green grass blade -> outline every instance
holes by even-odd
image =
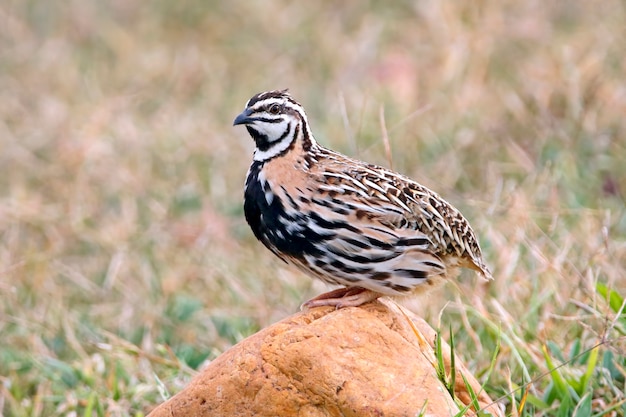
[[[585,373],[581,376],[581,391],[577,394],[582,395],[589,389],[589,385],[593,374],[599,359],[600,346],[597,346],[590,351],[586,369]]]
[[[592,408],[592,398],[591,393],[588,393],[583,396],[581,400],[577,405],[574,410],[572,417],[587,417],[591,416]]]
[[[442,345],[441,333],[439,328],[436,333],[435,351],[437,362],[437,367],[436,371],[439,379],[444,385],[448,389],[449,389],[448,385],[446,372],[445,367],[445,363],[443,354]]]
[[[552,378],[552,382],[558,396],[558,398],[562,400],[569,397],[568,391],[568,385],[567,383],[560,373],[549,354],[547,347],[543,344],[542,348],[547,366],[550,370],[550,374]]]
[[[97,399],[96,392],[92,392],[89,397],[83,414],[84,416],[85,417],[92,417],[93,413],[94,406],[96,405]]]
[[[624,298],[617,292],[607,287],[606,284],[598,282],[596,285],[596,291],[604,298],[609,302],[609,305],[614,312],[616,313],[620,311],[623,303],[624,303]]]
[[[456,398],[455,392],[456,380],[455,344],[454,335],[450,324],[449,330],[450,334],[450,371],[449,386],[448,390],[454,401]]]

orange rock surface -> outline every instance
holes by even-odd
[[[429,416],[452,416],[460,410],[436,375],[434,349],[435,331],[421,319],[385,299],[357,307],[340,309],[318,308],[295,314],[251,336],[230,349],[214,360],[182,391],[153,410],[149,417],[222,416],[416,416],[422,411]],[[480,392],[480,385],[457,358],[456,396],[465,405],[470,400],[460,373],[471,383],[475,392]],[[495,416],[504,415],[485,393],[480,393],[478,404]],[[445,345],[446,367],[449,362],[449,349]]]

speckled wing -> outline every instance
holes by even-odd
[[[338,257],[352,260],[357,252],[357,260],[365,262],[363,258],[370,259],[369,265],[373,271],[369,274],[372,279],[377,278],[380,285],[402,292],[431,277],[445,274],[447,267],[463,266],[475,269],[489,279],[491,275],[483,262],[477,241],[466,219],[455,209],[435,193],[409,179],[379,167],[352,161],[347,165],[338,160],[336,166],[349,166],[348,170],[329,170],[327,166],[317,190],[319,197],[317,206],[323,206],[325,220],[338,222],[342,219],[349,225],[345,232],[326,242],[329,252]]]

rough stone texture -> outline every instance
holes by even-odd
[[[335,310],[331,308],[318,308],[295,314],[251,336],[230,349],[213,361],[182,391],[152,411],[148,417],[215,416],[418,416],[422,408],[428,416],[444,416],[455,415],[459,409],[437,377],[434,366],[435,362],[434,346],[435,332],[426,322],[389,301],[381,300],[357,307]],[[475,392],[480,392],[480,386],[457,358],[456,392],[459,399],[467,405],[469,398],[460,373],[471,383]],[[479,405],[498,417],[504,415],[483,392],[479,397]],[[446,361],[449,365],[449,350],[445,345]]]

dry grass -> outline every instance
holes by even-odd
[[[242,338],[292,312],[321,287],[277,262],[251,235],[242,216],[242,185],[252,149],[251,139],[230,124],[253,92],[288,87],[307,109],[319,142],[361,159],[388,165],[380,120],[382,107],[395,168],[437,190],[472,220],[497,280],[485,288],[470,273],[418,309],[434,323],[446,300],[455,300],[442,313],[443,328],[453,325],[457,350],[479,376],[489,367],[492,348],[500,338],[503,346],[486,389],[496,398],[549,370],[550,358],[556,363],[605,340],[590,382],[568,400],[554,374],[534,382],[522,415],[567,415],[589,395],[595,413],[624,401],[626,319],[616,314],[626,289],[626,10],[623,2],[510,1],[446,2],[318,2],[305,5],[282,1],[177,2],[95,1],[60,2],[10,1],[0,5],[0,347],[0,409],[6,415],[141,415],[162,399],[163,392],[175,393],[205,359],[212,358]],[[560,369],[571,388],[588,368],[588,354]],[[503,398],[510,415],[517,415],[521,391]],[[614,291],[611,305],[597,283]],[[624,415],[623,405],[606,414]]]

